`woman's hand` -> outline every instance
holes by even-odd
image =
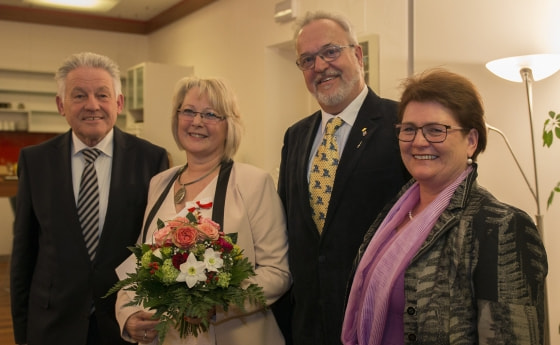
[[[138,342],[145,343],[150,343],[158,336],[158,332],[153,328],[158,324],[159,320],[152,319],[153,313],[142,311],[138,311],[130,316],[127,320],[124,327],[125,330],[131,338]]]

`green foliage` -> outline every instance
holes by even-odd
[[[162,343],[170,327],[176,328],[182,338],[191,334],[196,336],[202,332],[206,332],[210,326],[211,316],[215,314],[217,307],[226,311],[231,307],[235,307],[244,313],[246,304],[250,303],[266,309],[266,301],[262,288],[252,283],[246,288],[241,288],[246,279],[255,275],[253,264],[243,255],[243,251],[237,244],[237,233],[225,234],[216,232],[217,238],[212,240],[197,228],[198,234],[195,242],[184,248],[171,244],[145,244],[129,247],[136,259],[136,268],[134,273],[127,273],[128,278],[119,281],[107,292],[106,297],[121,290],[134,292],[134,298],[125,306],[141,306],[155,312],[154,319],[160,319],[155,329],[159,332],[159,341]],[[183,264],[189,265],[189,261],[193,256],[197,262],[205,262],[206,256],[213,258],[219,252],[219,267],[204,268],[204,276],[192,285],[188,285],[187,277],[181,278]],[[195,227],[199,225],[198,218],[189,212],[186,217],[186,225]],[[162,229],[168,225],[158,219],[158,229]],[[174,221],[174,226],[181,225],[184,219]]]
[[[543,146],[551,147],[554,137],[560,139],[560,113],[556,114],[553,110],[548,112],[549,118],[545,121],[544,125],[542,139],[543,137]],[[560,182],[558,182],[556,186],[552,189],[549,195],[547,202],[547,208],[549,208],[552,203],[554,198],[554,194],[560,192]]]

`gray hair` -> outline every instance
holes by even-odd
[[[196,77],[187,77],[180,80],[177,84],[173,95],[172,106],[172,134],[179,149],[184,150],[180,143],[178,136],[178,114],[177,112],[180,108],[187,93],[193,88],[198,87],[201,95],[206,95],[211,105],[219,115],[224,116],[227,124],[227,133],[222,160],[232,159],[240,145],[243,129],[241,118],[236,96],[223,80],[212,78],[204,79]]]
[[[318,11],[314,12],[307,12],[304,18],[296,22],[295,30],[293,39],[295,44],[297,42],[297,38],[301,30],[306,26],[312,22],[323,19],[330,20],[336,23],[347,33],[348,39],[350,44],[358,45],[358,40],[352,25],[348,19],[341,15],[322,11]]]
[[[122,88],[120,76],[120,71],[118,65],[111,59],[105,56],[89,52],[83,52],[74,54],[68,57],[59,68],[55,76],[55,80],[58,86],[58,95],[63,101],[65,96],[66,79],[69,73],[73,70],[82,67],[100,68],[106,70],[112,77],[114,86],[115,96],[118,96],[122,94]]]

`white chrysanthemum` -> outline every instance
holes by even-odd
[[[206,266],[204,262],[198,261],[193,253],[190,253],[187,259],[187,261],[180,265],[180,272],[176,280],[179,282],[185,281],[188,287],[191,288],[196,285],[197,281],[206,281],[207,278],[205,272],[205,268]]]
[[[217,272],[219,268],[223,267],[223,259],[219,256],[221,256],[220,252],[216,252],[211,248],[207,248],[204,254],[204,262],[207,270]]]

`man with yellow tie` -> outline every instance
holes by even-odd
[[[272,308],[285,335],[287,344],[305,345],[342,344],[340,339],[344,307],[344,299],[350,269],[364,234],[382,208],[410,177],[401,161],[395,130],[397,103],[377,96],[365,83],[364,78],[362,50],[348,21],[342,17],[320,12],[308,14],[299,24],[295,37],[297,56],[296,64],[302,71],[308,89],[318,101],[322,109],[291,126],[285,133],[278,187],[280,196],[286,209],[289,243],[289,259],[293,280],[293,288]]]

